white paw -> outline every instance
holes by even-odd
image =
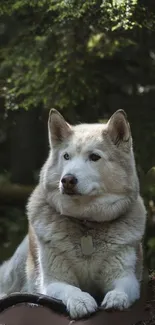
[[[85,292],[79,292],[74,296],[72,296],[67,299],[67,309],[72,319],[80,318],[93,313],[97,310],[98,307],[96,302],[93,297],[89,294]]]
[[[107,293],[101,305],[104,309],[115,309],[122,310],[128,308],[130,304],[129,301],[129,299],[126,293],[120,291],[114,290],[112,290]]]

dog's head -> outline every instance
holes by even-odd
[[[74,126],[69,125],[57,110],[52,109],[49,116],[48,126],[49,132],[49,139],[51,148],[49,157],[43,168],[41,175],[41,179],[45,187],[48,192],[49,196],[60,212],[65,213],[65,206],[71,206],[71,210],[81,208],[81,204],[88,204],[90,208],[93,202],[94,206],[101,205],[105,201],[112,205],[114,197],[116,201],[123,198],[132,198],[136,196],[138,192],[138,183],[132,146],[132,139],[129,125],[126,114],[122,109],[115,112],[106,124],[81,124]],[[73,210],[67,213],[73,215]]]

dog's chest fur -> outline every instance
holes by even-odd
[[[54,218],[53,222],[44,228],[44,233],[40,234],[40,238],[43,243],[51,249],[51,254],[53,250],[59,250],[59,252],[65,254],[65,256],[73,261],[74,258],[82,261],[87,260],[87,261],[93,259],[96,254],[102,253],[102,257],[104,254],[105,258],[108,252],[109,253],[110,246],[112,250],[116,248],[116,245],[111,243],[109,236],[109,229],[108,225],[94,222],[75,220],[77,219],[62,216]],[[86,243],[87,246],[92,246],[92,253],[85,253],[83,247]]]
[[[50,219],[52,219],[50,223],[46,223],[47,219],[42,219],[42,221],[36,225],[36,230],[39,241],[40,251],[40,256],[44,271],[44,277],[46,277],[46,267],[47,259],[50,264],[51,275],[52,273],[54,278],[59,274],[59,278],[63,277],[65,272],[65,278],[69,277],[70,281],[73,285],[79,286],[84,290],[94,293],[94,287],[99,288],[101,279],[104,273],[106,278],[111,263],[113,268],[118,265],[115,262],[119,251],[119,260],[122,254],[124,259],[124,253],[129,254],[134,248],[129,245],[125,246],[125,234],[116,233],[115,230],[116,222],[112,223],[104,223],[90,222],[77,220],[73,218],[55,215]],[[85,254],[85,251],[82,246],[81,242],[84,238],[84,245],[93,245],[93,250],[89,254]]]

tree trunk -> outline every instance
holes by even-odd
[[[11,112],[13,123],[12,121],[12,126],[10,131],[10,150],[11,180],[13,183],[22,184],[26,185],[34,183],[34,172],[36,168],[37,160],[37,153],[39,137],[41,137],[41,134],[38,134],[38,128],[40,109],[38,108],[32,108],[27,111],[23,109],[20,109],[16,111]]]

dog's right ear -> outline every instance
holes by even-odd
[[[67,123],[61,114],[55,109],[51,109],[49,114],[48,125],[49,137],[49,141],[51,146],[59,144],[65,139],[71,135],[72,134],[72,130],[71,126]]]

